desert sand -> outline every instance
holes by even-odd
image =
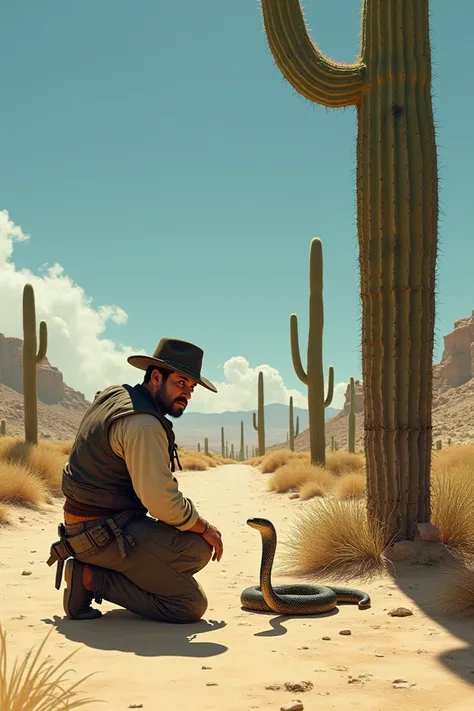
[[[147,711],[241,711],[247,709],[275,710],[299,700],[304,711],[319,709],[390,711],[408,708],[436,711],[466,711],[473,706],[474,663],[472,622],[440,616],[428,610],[426,599],[438,576],[437,567],[409,566],[395,580],[389,576],[367,583],[349,582],[371,593],[373,607],[362,612],[352,605],[342,605],[332,613],[310,617],[288,617],[242,611],[239,599],[242,588],[257,583],[261,552],[260,534],[246,525],[246,518],[260,514],[273,520],[281,543],[298,509],[316,504],[265,491],[267,475],[247,465],[226,465],[204,471],[178,473],[182,491],[196,502],[200,512],[223,531],[224,555],[220,563],[212,562],[197,577],[208,593],[209,607],[204,620],[192,625],[169,625],[148,621],[106,602],[100,606],[105,615],[99,620],[80,622],[66,619],[62,609],[62,592],[54,590],[54,570],[45,565],[62,514],[60,501],[40,513],[24,509],[15,513],[13,526],[0,529],[0,621],[8,634],[9,663],[41,642],[53,627],[45,651],[57,663],[75,649],[79,650],[66,667],[74,670],[73,679],[96,673],[81,686],[85,695],[106,701],[85,707],[91,710],[141,708]],[[410,617],[392,617],[389,610],[402,606],[414,612]],[[290,580],[274,575],[274,583]]]

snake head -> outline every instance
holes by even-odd
[[[267,519],[260,517],[255,517],[247,519],[247,525],[262,532],[269,532],[274,531],[274,527],[272,523]]]

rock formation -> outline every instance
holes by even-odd
[[[454,325],[454,330],[444,337],[444,349],[440,364],[434,367],[434,375],[440,382],[442,389],[455,388],[464,384],[474,377],[474,309],[471,316],[460,320],[456,321]]]

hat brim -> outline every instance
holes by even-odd
[[[156,358],[152,356],[138,355],[135,355],[128,357],[127,362],[131,365],[139,369],[146,371],[150,365],[154,365],[165,368],[171,371],[179,372],[192,378],[199,384],[210,391],[217,393],[217,388],[208,380],[200,375],[194,370],[183,367],[178,368],[164,360]]]

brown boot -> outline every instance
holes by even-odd
[[[90,606],[93,599],[93,593],[85,589],[82,579],[84,564],[72,558],[66,561],[64,574],[66,585],[64,592],[63,601],[64,611],[69,619],[80,620],[94,619],[99,618],[103,614],[98,610]]]

